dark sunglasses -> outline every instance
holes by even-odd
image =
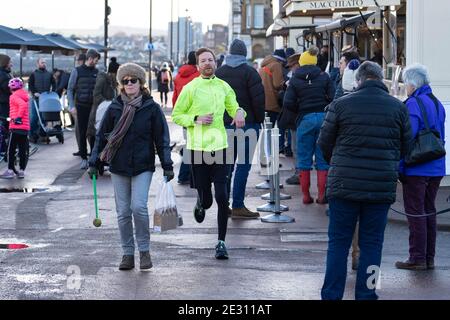
[[[132,79],[125,79],[121,81],[122,85],[128,85],[129,82],[133,83],[131,84],[136,84],[138,81],[138,79],[134,78]]]

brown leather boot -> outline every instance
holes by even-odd
[[[395,267],[398,269],[417,270],[425,270],[427,269],[427,265],[424,261],[424,263],[415,263],[408,260],[404,261],[406,262],[398,261],[395,263]]]
[[[310,187],[310,171],[308,170],[301,170],[299,176],[301,187],[301,191],[303,195],[303,204],[310,204],[314,202],[314,201],[311,196],[309,191]]]
[[[328,171],[326,170],[318,170],[317,173],[317,181],[318,193],[318,197],[316,201],[319,204],[324,204],[328,203],[328,202],[325,195],[326,191],[326,184]]]

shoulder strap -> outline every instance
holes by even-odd
[[[437,98],[435,97],[433,93],[430,93],[426,95],[432,100],[435,105],[437,113],[438,119],[439,117],[439,102]]]
[[[419,98],[421,97],[415,97],[416,100],[418,104],[421,111],[421,112],[425,126],[425,127],[428,131],[430,129],[429,124],[425,107],[423,101]]]

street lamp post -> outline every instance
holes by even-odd
[[[188,22],[188,9],[186,8],[185,26],[185,58],[185,62],[187,62],[188,54]]]
[[[104,64],[105,70],[107,69],[107,65],[108,47],[108,29],[109,19],[108,17],[111,13],[111,9],[108,5],[108,0],[105,0],[105,6],[104,25]]]
[[[178,14],[177,23],[177,60],[177,65],[179,65],[180,53],[180,19],[179,4],[179,0],[177,2],[177,16]]]
[[[152,77],[151,72],[152,72],[151,68],[152,62],[152,0],[150,0],[150,17],[149,36],[149,43],[150,45],[148,49],[149,49],[149,69],[148,82],[148,86],[151,93],[152,87]]]
[[[173,63],[173,0],[171,0],[171,9],[170,26],[170,59]]]

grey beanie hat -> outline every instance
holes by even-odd
[[[233,40],[230,46],[230,50],[229,52],[230,54],[239,55],[246,57],[247,55],[247,48],[245,44],[242,40],[236,39],[234,40]]]
[[[134,63],[126,63],[121,65],[117,71],[117,81],[120,83],[123,78],[127,76],[136,78],[140,80],[141,84],[145,84],[146,82],[146,73],[144,69],[140,66]]]

